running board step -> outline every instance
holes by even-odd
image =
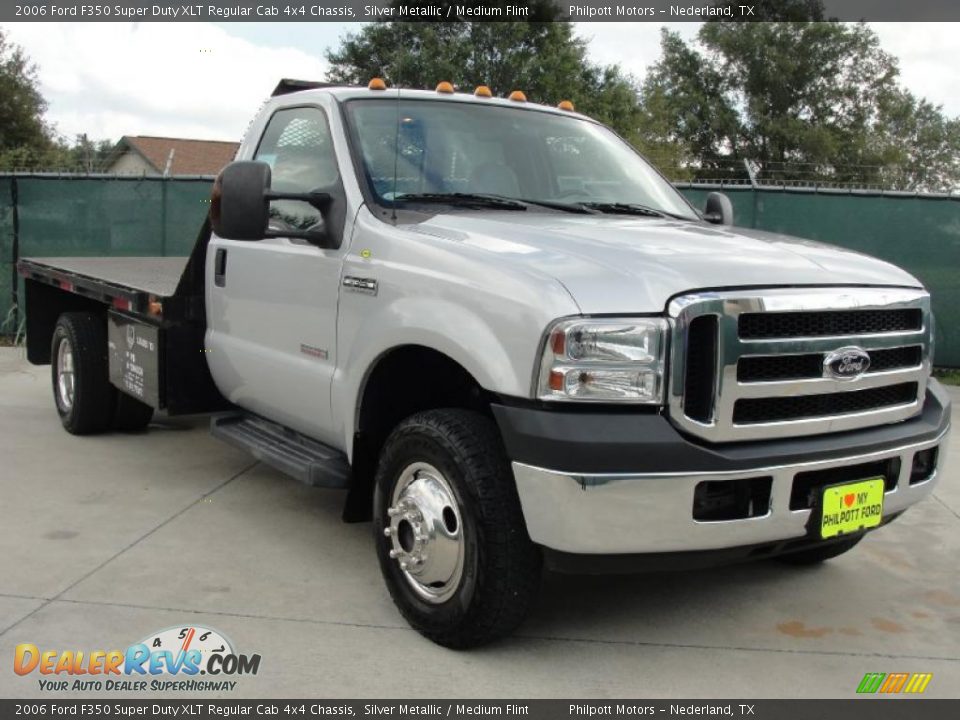
[[[308,485],[332,488],[348,488],[351,476],[350,467],[343,453],[282,426],[253,415],[236,413],[214,416],[211,421],[211,435],[248,452],[260,461]]]

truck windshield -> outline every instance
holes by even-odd
[[[596,123],[552,113],[468,102],[424,100],[352,100],[347,103],[347,120],[359,150],[368,186],[380,204],[417,202],[417,196],[436,204],[448,194],[451,204],[463,204],[463,195],[487,195],[561,207],[590,208],[603,212],[638,214],[637,208],[691,220],[698,219],[683,197],[628,145],[613,132]],[[472,208],[480,206],[475,201],[465,205]]]

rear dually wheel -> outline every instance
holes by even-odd
[[[80,435],[100,433],[110,428],[116,401],[116,391],[109,381],[105,317],[85,312],[68,312],[60,316],[54,329],[51,348],[53,393],[58,414],[65,429],[70,433]]]

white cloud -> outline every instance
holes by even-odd
[[[575,32],[577,36],[588,41],[588,53],[592,61],[605,65],[619,65],[624,72],[633,75],[638,81],[643,79],[647,67],[657,61],[660,56],[660,29],[665,27],[674,32],[678,32],[687,40],[693,39],[699,29],[699,23],[655,23],[649,22],[621,23],[595,22],[593,23],[575,23]]]
[[[238,139],[251,117],[281,77],[323,78],[326,68],[325,60],[294,48],[264,47],[234,36],[210,23],[76,23],[19,23],[5,26],[11,40],[21,45],[39,66],[42,91],[50,104],[48,116],[67,138],[84,131],[94,138],[118,139],[123,134],[163,135],[209,139]]]
[[[952,116],[960,116],[960,71],[957,67],[956,50],[960,23],[931,23],[869,23],[880,38],[881,47],[898,58],[900,62],[902,85],[916,95],[926,98],[936,104],[942,104],[946,113]]]
[[[321,78],[325,75],[324,49],[342,33],[357,26],[262,24],[253,26],[201,23],[12,23],[5,26],[11,40],[23,46],[40,67],[41,90],[50,103],[48,117],[67,138],[84,131],[93,138],[117,139],[123,134],[147,134],[214,139],[239,139],[251,117],[280,77]],[[884,48],[899,58],[905,87],[943,106],[948,114],[960,116],[960,73],[956,70],[954,56],[960,23],[873,23]],[[589,41],[589,56],[598,63],[615,64],[641,81],[647,67],[660,57],[660,23],[596,23],[575,23],[576,34]],[[667,26],[691,40],[699,30],[699,23],[674,23]]]

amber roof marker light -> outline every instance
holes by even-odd
[[[561,111],[571,112],[575,111],[575,107],[572,101],[568,100],[562,100],[557,106]]]
[[[474,94],[476,97],[487,98],[492,98],[493,94],[489,87],[485,85],[480,85],[475,88]]]
[[[515,102],[527,102],[526,95],[522,91],[518,90],[514,90],[509,94],[508,99]]]
[[[435,92],[445,94],[454,94],[454,87],[450,82],[446,81],[441,81],[436,87]]]
[[[374,77],[369,81],[368,86],[369,90],[377,91],[381,91],[386,90],[386,84],[383,79],[378,77]]]

